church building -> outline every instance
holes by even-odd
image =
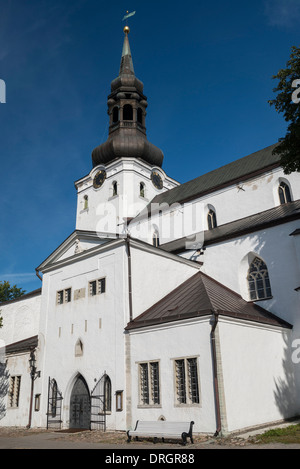
[[[300,173],[284,174],[278,155],[273,155],[275,144],[181,184],[163,171],[163,152],[146,138],[147,98],[144,94],[144,85],[135,75],[129,42],[129,29],[126,25],[119,74],[111,83],[111,91],[107,100],[109,124],[108,139],[92,151],[91,172],[75,182],[77,197],[76,225],[73,232],[35,269],[42,288],[0,305],[3,326],[0,331],[0,426],[10,426],[64,429],[70,428],[125,431],[134,428],[137,420],[194,421],[194,433],[219,435],[280,421],[300,415]]]

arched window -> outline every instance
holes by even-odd
[[[153,245],[153,246],[158,247],[159,245],[159,234],[157,230],[155,230],[153,234],[153,239],[152,237]]]
[[[108,375],[105,375],[104,380],[104,397],[105,409],[103,410],[110,412],[111,410],[111,381]]]
[[[144,199],[145,195],[145,184],[142,182],[140,182],[140,197],[143,197]]]
[[[123,109],[123,120],[133,120],[133,109],[131,105],[127,104],[126,104]]]
[[[250,300],[255,301],[253,300],[265,299],[270,298],[272,295],[270,283],[267,266],[261,258],[255,257],[251,263],[248,272],[248,276],[247,276]]]
[[[116,181],[115,181],[112,183],[113,195],[114,196],[118,195],[118,185]]]
[[[84,210],[88,209],[88,195],[85,195],[84,198]]]
[[[138,108],[137,111],[137,122],[142,125],[143,123],[143,112],[141,108]]]
[[[113,119],[113,123],[115,123],[119,121],[119,111],[118,107],[115,107],[114,106],[112,115]]]
[[[216,214],[214,210],[210,209],[208,213],[207,219],[208,223],[208,229],[210,230],[216,227],[217,227],[217,225]]]
[[[78,339],[75,346],[75,355],[76,357],[84,355],[83,354],[83,344],[81,340],[79,339]]]
[[[291,196],[290,189],[287,183],[283,182],[281,182],[278,188],[279,200],[280,198],[280,204],[284,204],[292,201]]]

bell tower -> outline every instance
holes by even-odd
[[[162,168],[164,155],[160,149],[147,140],[146,130],[147,98],[143,93],[144,85],[135,75],[129,41],[129,27],[125,25],[122,53],[119,71],[119,75],[111,82],[111,90],[107,100],[107,110],[109,121],[109,130],[107,140],[92,151],[92,160],[93,168],[87,176],[75,182],[78,195],[76,229],[110,233],[119,233],[123,231],[127,220],[136,217],[150,202],[159,193],[177,186],[178,182],[168,177]]]
[[[111,92],[108,97],[109,133],[107,141],[93,150],[92,155],[92,161],[94,167],[100,164],[106,164],[112,161],[116,158],[125,157],[130,157],[139,158],[151,165],[161,167],[164,155],[162,151],[147,140],[146,133],[146,109],[148,105],[146,96],[143,93],[144,84],[135,76],[128,35],[130,31],[129,27],[125,25],[124,32],[125,35],[123,45],[120,68],[118,77],[111,82]]]

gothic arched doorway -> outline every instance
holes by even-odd
[[[78,376],[74,384],[71,395],[70,402],[70,428],[90,429],[91,411],[90,394],[86,382],[82,376]]]

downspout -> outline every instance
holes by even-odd
[[[41,277],[37,268],[35,269],[36,273],[36,275],[42,282],[42,277]]]
[[[218,322],[218,312],[214,310],[212,312],[214,316],[214,322],[212,326],[211,333],[212,348],[213,362],[214,387],[215,393],[215,404],[216,408],[217,426],[214,436],[218,436],[221,431],[222,426],[221,425],[220,399],[219,392],[218,374],[217,357],[215,338],[215,330],[217,326]]]
[[[131,264],[131,260],[130,241],[128,235],[126,239],[125,238],[127,255],[128,263],[128,284],[129,304],[129,321],[132,321],[133,319],[132,297],[132,279]]]

